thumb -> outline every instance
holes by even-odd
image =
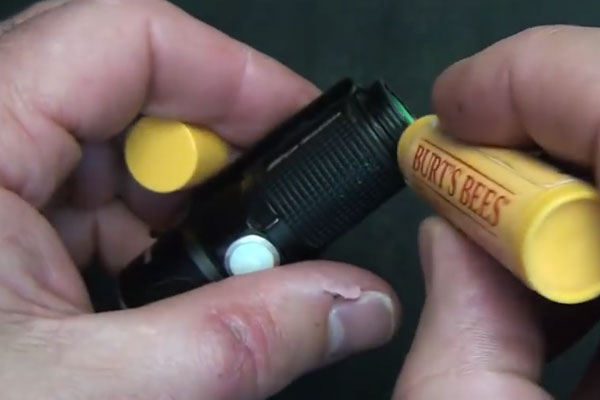
[[[543,392],[535,383],[539,378],[544,360],[544,353],[541,329],[537,325],[529,306],[529,293],[505,269],[498,265],[482,251],[439,219],[430,219],[422,227],[420,241],[423,267],[428,295],[416,338],[399,378],[394,399],[399,400],[428,400],[447,398],[459,400],[500,398],[529,400],[550,399],[549,395]]]
[[[337,360],[345,356],[383,344],[390,339],[397,325],[399,307],[391,289],[382,281],[366,271],[330,263],[308,263],[230,279],[142,308],[92,316],[84,316],[74,322],[78,331],[87,331],[68,351],[80,363],[88,363],[95,370],[108,370],[110,374],[99,375],[99,379],[86,379],[81,386],[95,392],[93,398],[112,399],[120,398],[189,400],[248,399],[263,399],[277,392],[296,378],[310,370]]]

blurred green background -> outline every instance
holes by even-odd
[[[569,4],[556,0],[454,0],[286,0],[223,0],[187,1],[182,0],[173,2],[206,22],[274,57],[324,89],[345,75],[364,82],[383,77],[405,100],[417,115],[429,112],[429,96],[431,85],[436,75],[451,63],[480,50],[498,40],[528,27],[542,24],[559,23],[590,25],[600,25],[600,4],[595,0],[580,0]],[[277,400],[306,399],[389,399],[396,377],[413,337],[423,300],[423,292],[416,245],[416,233],[419,222],[432,211],[408,191],[399,195],[328,249],[326,257],[353,263],[374,270],[394,285],[404,304],[404,327],[394,342],[382,349],[366,353],[347,361],[304,377],[277,396]],[[544,385],[559,398],[566,398],[597,343],[598,331],[593,331],[587,338],[565,355],[548,366],[544,376]],[[4,0],[0,4],[0,17],[6,17],[28,5],[32,1]],[[95,293],[102,297],[103,293],[96,289]]]

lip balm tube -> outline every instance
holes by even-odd
[[[509,149],[468,145],[447,136],[441,129],[436,116],[430,115],[417,120],[404,131],[397,148],[398,162],[407,184],[433,207],[437,212],[501,263],[530,288],[551,301],[567,304],[583,303],[600,296],[600,197],[593,186],[527,154]]]
[[[170,193],[187,189],[204,182],[218,173],[233,159],[235,155],[226,142],[213,132],[201,127],[174,120],[145,116],[139,119],[131,128],[124,146],[125,160],[129,171],[138,183],[147,189],[157,193]]]

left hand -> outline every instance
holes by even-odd
[[[314,261],[230,279],[137,309],[94,314],[77,266],[84,267],[94,255],[114,274],[151,243],[149,228],[166,227],[185,210],[185,195],[156,196],[139,189],[129,177],[118,156],[119,134],[140,113],[202,124],[221,134],[229,143],[242,149],[319,94],[314,86],[275,61],[197,21],[164,0],[75,0],[43,2],[0,26],[0,211],[0,391],[2,400],[57,399],[97,400],[152,399],[203,400],[264,399],[306,372],[389,340],[397,326],[399,305],[390,286],[372,274],[351,266]]]

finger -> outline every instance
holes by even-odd
[[[79,164],[70,179],[70,188],[71,194],[68,200],[71,205],[78,207],[91,209],[102,206],[112,200],[118,192],[120,182],[120,178],[123,174],[117,154],[109,143],[95,143],[82,146],[82,156]]]
[[[317,89],[278,63],[196,20],[167,2],[134,0],[122,2],[75,1],[49,10],[0,37],[0,84],[5,98],[0,113],[5,131],[2,149],[7,156],[0,159],[0,183],[37,205],[43,205],[80,158],[76,140],[96,142],[118,134],[140,112],[202,124],[216,130],[234,144],[244,145],[252,142],[270,127],[315,96]]]
[[[435,84],[433,96],[434,108],[439,115],[446,130],[458,137],[475,143],[522,147],[538,145],[557,157],[599,169],[597,140],[600,115],[597,110],[600,76],[595,66],[600,65],[600,58],[596,50],[596,43],[600,36],[600,29],[563,26],[550,26],[531,29],[508,38],[469,58],[459,62],[442,73]],[[595,323],[600,312],[597,302],[565,307],[540,300],[540,307],[544,317],[545,330],[549,333],[548,354],[553,357],[589,331]]]
[[[154,229],[163,230],[171,227],[181,219],[182,215],[186,215],[189,198],[188,192],[182,191],[170,194],[157,194],[142,187],[126,172],[123,161],[119,159],[112,143],[99,143],[97,144],[87,144],[82,147],[83,155],[81,161],[65,186],[66,194],[60,201],[55,198],[54,202],[61,206],[68,213],[73,215],[88,210],[92,211],[109,203],[117,197],[122,198],[132,212]],[[75,210],[67,210],[71,206]]]
[[[396,388],[395,399],[410,400],[497,398],[534,400],[551,398],[536,386],[544,361],[544,347],[542,333],[529,306],[529,294],[511,275],[477,247],[440,220],[432,218],[423,225],[420,239],[422,260],[426,283],[427,297],[416,338],[408,355]]]
[[[233,399],[264,399],[278,391],[302,374],[351,354],[381,345],[390,339],[398,323],[399,306],[389,286],[371,274],[355,268],[325,263],[306,263],[256,274],[233,278],[147,307],[122,312],[85,317],[70,321],[68,325],[80,339],[67,348],[69,365],[77,365],[78,371],[68,379],[82,389],[81,396],[93,389],[95,396],[106,398]],[[105,368],[111,373],[98,375],[92,386],[79,372]]]
[[[43,217],[20,198],[13,193],[0,188],[0,262],[0,310],[25,315],[35,315],[54,316],[57,312],[69,314],[91,311],[91,305],[83,282],[54,231]]]
[[[13,17],[1,22],[0,23],[0,35],[6,33],[37,16],[55,8],[59,7],[72,0],[48,0],[37,2]]]
[[[81,268],[87,267],[91,262],[96,252],[97,232],[97,225],[96,210],[81,209],[70,207],[56,207],[46,211],[45,216],[53,226],[69,254],[75,265]]]
[[[151,232],[148,226],[138,218],[121,202],[116,201],[96,211],[97,225],[97,233],[98,253],[101,263],[111,272],[116,273],[123,268],[143,251],[151,246],[154,241],[151,236]]]
[[[120,200],[114,200],[104,206],[93,209],[79,209],[71,207],[54,208],[46,214],[48,218],[55,228],[77,266],[82,269],[88,266],[94,258],[110,272],[115,274],[127,265],[144,250],[152,245],[154,241],[151,234],[151,228],[134,214]]]
[[[180,191],[173,193],[165,194],[152,192],[142,186],[129,175],[127,174],[122,185],[121,196],[130,211],[148,225],[155,230],[162,231],[171,228],[179,223],[188,214],[191,200],[191,191]]]
[[[563,26],[551,26],[531,29],[504,40],[475,55],[452,66],[440,75],[434,87],[433,98],[434,107],[446,129],[453,134],[463,139],[484,144],[515,146],[539,145],[554,156],[586,166],[597,165],[600,115],[597,110],[600,106],[600,55],[597,51],[597,44],[600,39],[600,29]]]
[[[188,192],[180,192],[167,195],[157,194],[144,189],[128,175],[122,176],[120,182],[116,171],[121,167],[110,144],[103,143],[84,146],[84,157],[69,183],[68,193],[65,198],[45,210],[44,214],[54,226],[77,266],[81,269],[87,267],[93,259],[98,260],[111,272],[118,271],[153,242],[150,231],[158,231],[171,228],[187,215],[189,200]],[[122,193],[123,201],[115,199],[117,193]]]

